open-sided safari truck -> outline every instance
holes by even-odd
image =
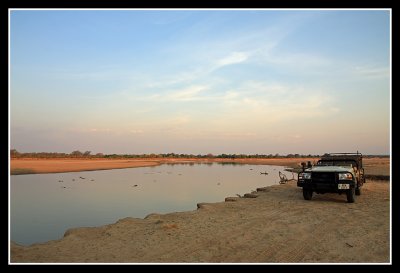
[[[353,203],[355,200],[355,195],[361,195],[361,188],[365,181],[364,171],[362,163],[362,154],[357,151],[357,153],[332,153],[323,155],[316,165],[305,168],[303,163],[303,170],[298,175],[297,187],[298,186],[303,188],[303,196],[305,200],[311,200],[314,192],[320,194],[329,192],[332,193],[346,193],[348,203]]]

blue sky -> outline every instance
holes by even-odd
[[[390,12],[386,10],[100,10],[11,10],[10,15],[10,146],[21,152],[69,152],[76,150],[109,153],[225,153],[268,154],[344,152],[360,151],[366,154],[390,154]]]

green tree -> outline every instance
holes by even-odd
[[[82,152],[81,152],[78,150],[71,152],[71,156],[76,157],[81,157],[82,156]]]

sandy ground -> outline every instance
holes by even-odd
[[[366,174],[377,175],[384,175],[389,176],[390,174],[390,158],[367,158],[363,159],[363,166],[365,170]]]
[[[127,168],[148,166],[152,166],[167,163],[194,162],[232,162],[250,164],[277,165],[281,166],[296,167],[300,166],[301,162],[308,162],[306,161],[316,162],[319,158],[293,158],[249,159],[221,159],[217,158],[213,159],[197,159],[171,158],[165,159],[155,158],[153,159],[12,159],[10,162],[10,174],[17,174],[42,173],[49,173],[72,172],[123,168]],[[385,175],[389,175],[389,165],[390,163],[389,158],[365,158],[363,160],[365,168],[367,174]]]
[[[231,201],[209,204],[198,204],[199,210],[165,214],[151,214],[144,219],[128,218],[122,219],[114,224],[98,227],[76,228],[68,230],[62,239],[25,247],[11,243],[11,262],[36,262],[66,263],[75,262],[112,263],[116,262],[139,263],[147,262],[156,263],[222,263],[255,263],[312,263],[316,262],[341,263],[390,263],[390,183],[381,181],[369,181],[364,185],[362,195],[356,197],[356,203],[346,203],[346,195],[331,194],[315,195],[311,201],[305,201],[302,196],[301,188],[297,188],[295,180],[285,184],[260,189],[251,196],[257,198],[243,198],[233,197]]]

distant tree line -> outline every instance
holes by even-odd
[[[111,158],[115,159],[136,158],[212,158],[235,159],[258,158],[307,158],[320,157],[320,155],[304,154],[293,154],[281,155],[277,153],[275,154],[226,154],[214,155],[210,153],[206,154],[196,154],[198,155],[190,154],[164,153],[160,154],[153,154],[155,153],[147,154],[105,154],[101,153],[91,154],[91,151],[82,152],[78,150],[74,151],[70,153],[56,153],[58,152],[51,153],[47,152],[21,153],[15,149],[11,149],[10,154],[11,158]],[[365,157],[388,157],[388,155],[362,155]]]
[[[12,149],[11,148],[10,153],[11,158],[90,158],[103,157],[105,156],[101,153],[94,155],[91,154],[91,151],[88,151],[82,152],[78,150],[74,151],[69,154],[67,153],[47,152],[43,152],[21,153],[16,150],[17,149]]]
[[[220,158],[233,159],[256,158],[286,158],[309,157],[318,157],[318,155],[314,155],[308,154],[309,155],[295,154],[282,155],[276,154],[249,154],[251,155],[243,154],[226,154],[214,155],[210,153],[206,154],[183,154],[171,153],[153,154],[155,153],[147,154],[105,154],[101,153],[91,154],[91,151],[82,152],[78,150],[74,151],[70,153],[44,152],[20,153],[15,149],[11,149],[10,154],[11,158]]]

